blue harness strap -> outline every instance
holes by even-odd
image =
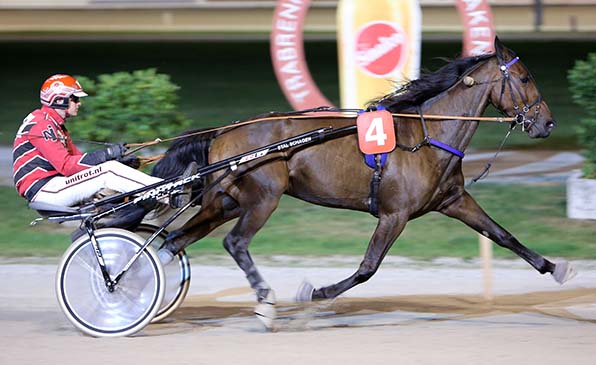
[[[374,170],[373,178],[370,184],[370,191],[368,203],[369,207],[369,211],[374,217],[379,217],[378,192],[383,170],[387,160],[388,153],[382,153],[380,154],[365,154],[364,159],[367,166]],[[404,146],[397,142],[397,146],[406,151],[415,152],[425,145],[427,145],[441,149],[463,159],[465,153],[449,145],[429,137],[421,110],[420,115],[422,125],[424,132],[424,140],[412,147]],[[386,108],[380,105],[375,108],[378,110],[384,110]],[[364,110],[360,110],[358,114],[365,112]]]
[[[429,138],[428,142],[430,145],[451,153],[461,158],[464,158],[465,153],[453,147],[432,138]],[[375,155],[371,154],[365,154],[364,157],[366,165],[372,169],[376,169]],[[384,167],[387,159],[388,153],[381,153],[381,167]]]
[[[382,175],[383,167],[386,161],[387,157],[387,152],[382,154],[369,154],[365,155],[365,160],[368,166],[374,169],[373,177],[370,183],[370,190],[368,202],[369,212],[374,216],[378,218],[379,214],[378,193]]]
[[[442,142],[436,140],[430,137],[428,141],[430,145],[431,145],[444,150],[453,154],[461,158],[465,156],[464,152],[460,151],[457,149]]]
[[[365,154],[364,156],[366,165],[373,169],[376,169],[375,155],[373,154]],[[381,167],[384,167],[385,164],[387,159],[388,153],[382,153],[381,156]]]

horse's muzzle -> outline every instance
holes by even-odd
[[[543,123],[531,122],[525,125],[524,125],[528,133],[531,138],[544,138],[549,137],[552,131],[556,126],[556,121],[552,119]]]

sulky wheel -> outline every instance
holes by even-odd
[[[165,280],[163,268],[154,249],[150,247],[143,251],[111,292],[107,288],[90,239],[88,235],[83,235],[70,246],[63,256],[56,275],[56,290],[59,304],[65,315],[73,325],[85,333],[97,337],[110,337],[131,335],[143,329],[154,318],[160,307],[165,293]],[[113,228],[97,229],[95,235],[109,275],[113,280],[144,243],[144,239],[138,235],[122,229]]]
[[[164,298],[161,306],[158,312],[151,322],[158,322],[164,319],[173,313],[183,302],[188,292],[190,285],[191,270],[188,257],[183,249],[174,257],[173,261],[164,267],[164,272],[166,280],[166,286]],[[150,224],[142,224],[136,229],[135,233],[146,239],[150,237],[153,233],[157,231],[158,227]],[[168,233],[163,230],[152,243],[151,246],[157,251],[163,243]]]

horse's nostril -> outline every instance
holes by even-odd
[[[554,128],[556,126],[556,122],[555,122],[551,120],[546,123],[546,126],[549,130]]]

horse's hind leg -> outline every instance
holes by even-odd
[[[366,281],[372,277],[379,267],[383,259],[394,242],[404,228],[408,219],[395,213],[390,215],[382,215],[371,239],[363,260],[355,273],[349,277],[335,284],[317,289],[312,288],[308,283],[303,285],[299,290],[296,297],[297,301],[305,301],[334,298],[353,287]]]
[[[507,231],[488,216],[472,197],[465,191],[459,198],[440,210],[440,212],[448,216],[458,219],[481,234],[489,238],[500,246],[507,248],[515,253],[526,261],[542,274],[551,273],[556,281],[561,284],[570,279],[575,275],[574,269],[566,260],[555,264],[523,245]]]
[[[240,216],[235,226],[226,236],[224,240],[224,247],[234,259],[238,266],[243,270],[250,285],[255,291],[257,298],[259,304],[255,307],[255,313],[267,328],[271,328],[276,315],[275,307],[274,307],[276,299],[273,291],[260,274],[248,250],[248,247],[253,237],[265,223],[277,206],[280,197],[274,198],[269,198],[263,199],[257,203],[245,205],[248,207]]]
[[[270,288],[259,273],[248,250],[250,242],[254,236],[265,223],[277,206],[278,200],[273,201],[269,200],[252,206],[241,214],[236,224],[233,228],[226,236],[223,243],[225,248],[244,272],[251,286],[255,291],[259,302],[263,301],[268,295]]]
[[[244,209],[240,208],[237,202],[229,196],[224,194],[214,199],[212,203],[203,207],[199,213],[184,224],[181,228],[171,232],[164,243],[164,248],[175,254],[189,245],[205,236],[220,225],[234,218],[239,217],[238,221],[230,232],[226,235],[223,244],[226,249],[234,259],[240,268],[244,271],[251,286],[256,292],[259,302],[263,301],[271,290],[259,273],[248,251],[248,245],[256,233],[265,223],[277,206],[280,197],[263,199],[257,203],[244,205],[249,208]]]
[[[228,221],[237,217],[240,213],[237,202],[231,197],[224,193],[220,193],[213,198],[209,204],[203,206],[199,212],[185,223],[181,228],[170,232],[165,241],[163,247],[173,255],[177,254],[180,251],[191,244],[203,238],[213,230]]]

